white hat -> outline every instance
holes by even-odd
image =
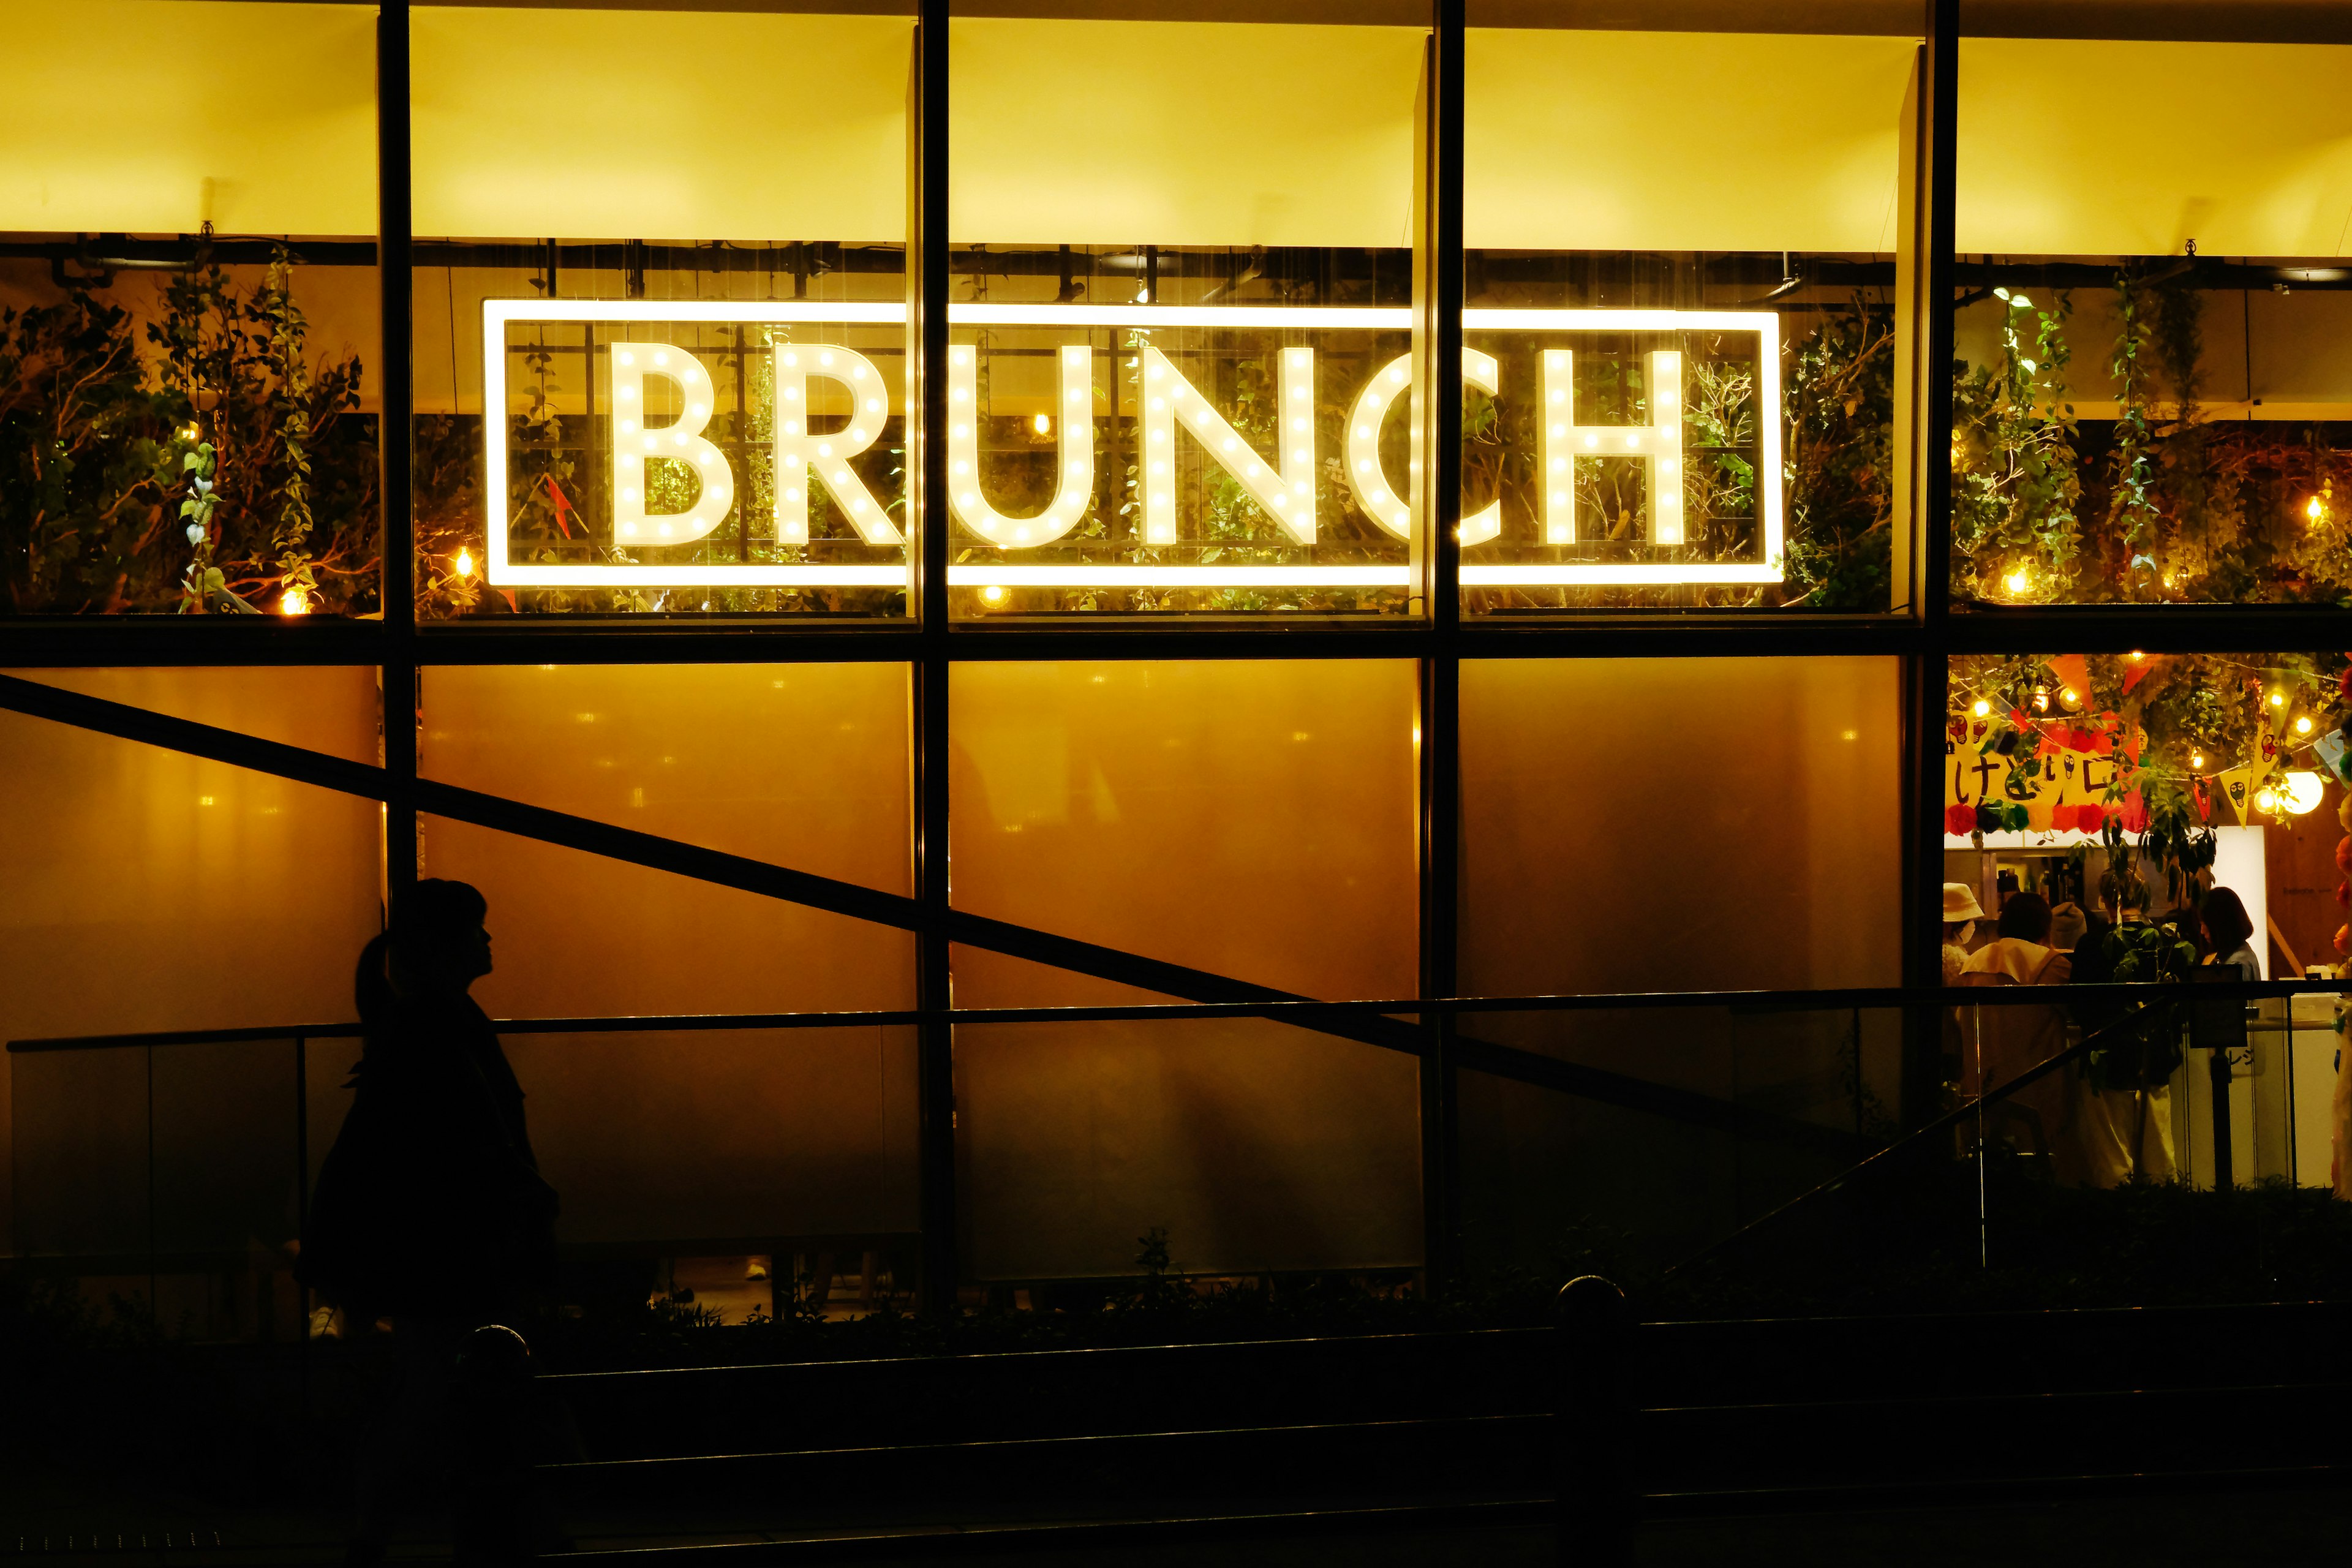
[[[1967,884],[1949,882],[1943,884],[1943,922],[1953,923],[1984,918],[1974,894]]]

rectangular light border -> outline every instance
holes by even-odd
[[[484,354],[486,575],[493,588],[618,586],[911,587],[912,562],[872,564],[548,565],[512,563],[507,554],[509,453],[487,411],[506,406],[506,328],[514,322],[710,321],[904,326],[907,309],[900,303],[701,300],[563,300],[495,299],[483,301]],[[1758,333],[1759,404],[1768,411],[1759,433],[1764,559],[1754,563],[1463,563],[1464,587],[1771,584],[1783,580],[1784,521],[1782,494],[1779,315],[1769,311],[1468,309],[1462,313],[1465,331],[1675,331],[1713,329]],[[1409,331],[1412,312],[1400,308],[1008,304],[975,302],[950,305],[950,325],[1024,327],[1234,328]],[[950,585],[1069,587],[1412,587],[1410,565],[1284,566],[1025,564],[961,563],[950,569]]]

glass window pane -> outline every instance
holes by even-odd
[[[1801,659],[1470,660],[1462,668],[1465,907],[1462,967],[1465,994],[1495,995],[1887,985],[1899,984],[1899,675],[1892,658],[1820,658]],[[1661,731],[1692,732],[1723,729],[1704,766],[1681,766],[1658,747]]]
[[[422,764],[429,778],[902,894],[910,890],[907,671],[903,665],[430,668],[423,673]],[[565,1205],[560,1236],[567,1245],[766,1256],[799,1237],[864,1236],[872,1250],[914,1231],[914,1030],[866,1026],[816,1029],[511,1035],[507,1049],[531,1100],[533,1142]],[[431,816],[422,824],[425,871],[476,883],[488,899],[498,966],[474,991],[493,1016],[529,1017],[893,1009],[913,1005],[913,940],[902,931]]]
[[[2179,980],[2204,965],[2238,961],[2252,979],[2330,978],[2352,955],[2341,896],[2347,657],[2339,653],[2207,653],[1975,656],[1953,659],[1948,691],[1943,880],[1964,890],[1983,918],[1947,925],[1948,966],[2014,972],[2048,950],[2066,952],[2073,981]],[[2061,1180],[2107,1187],[2131,1177],[2213,1185],[2219,1126],[2228,1123],[2235,1184],[2273,1178],[2326,1188],[2346,1156],[2332,995],[2266,998],[2250,1005],[2243,1077],[2231,1073],[2225,1102],[2214,1096],[2209,1058],[2171,1016],[2100,1047],[2040,1102]],[[2099,1008],[2083,1008],[2085,1027],[2102,1024]]]
[[[415,13],[416,494],[419,614],[428,618],[540,613],[880,617],[904,615],[905,110],[911,26],[904,17],[436,7]],[[761,81],[794,83],[786,139],[745,132]],[[547,104],[567,99],[628,136],[571,136],[549,131]],[[557,100],[516,89],[522,80],[560,85]]]
[[[1415,985],[1414,668],[1403,661],[959,666],[952,674],[954,900],[962,909],[1319,997],[1408,996]],[[1258,1020],[1103,1026],[993,1025],[957,1032],[958,1115],[972,1230],[968,1270],[995,1279],[1129,1272],[1138,1235],[1161,1224],[1190,1268],[1312,1268],[1414,1264],[1420,1252],[1416,1071],[1413,1058]],[[959,947],[953,958],[958,1006],[1165,1001],[1166,997]]]
[[[365,615],[379,611],[379,315],[375,249],[374,6],[96,0],[68,8],[16,8],[10,13],[11,111],[0,132],[0,542],[7,612],[18,615],[174,613]]]
[[[380,921],[381,809],[372,802],[17,714],[0,713],[0,816],[15,826],[0,841],[0,1039],[349,1020],[353,961]],[[116,1155],[145,1160],[144,1126],[123,1118],[144,1100],[144,1071],[134,1052],[16,1058],[14,1082],[30,1097],[5,1120],[13,1125],[15,1205],[0,1204],[31,1227],[14,1243],[26,1250],[118,1251],[146,1247],[143,1165],[96,1158],[113,1129]],[[129,670],[46,672],[56,683],[109,699],[350,756],[373,757],[377,725],[373,671],[345,668]],[[240,1166],[237,1142],[256,1126],[289,1138],[290,1067],[275,1057],[282,1094],[246,1111],[181,1123],[170,1151],[188,1168]],[[158,1079],[166,1106],[181,1078]],[[223,1072],[240,1074],[247,1063],[221,1058]]]
[[[1405,505],[1402,400],[1410,324],[1412,111],[1425,36],[1417,28],[958,17],[950,25],[951,179],[950,599],[960,617],[1052,614],[1362,616],[1406,613],[1413,528]],[[1385,479],[1378,459],[1384,427],[1394,448]]]
[[[1962,605],[2340,601],[2352,588],[2352,456],[2343,433],[2352,405],[2352,271],[2344,262],[2352,162],[2336,102],[2352,48],[2305,44],[1979,37],[1964,39],[1959,64],[1953,469],[1953,600]],[[2194,100],[2205,132],[2156,154],[2126,155],[2114,104]]]
[[[1473,26],[1465,62],[1465,436],[1462,587],[1466,612],[1516,617],[1573,610],[1734,609],[1886,610],[1897,521],[1892,478],[1895,260],[1902,112],[1916,52],[1916,37],[1754,32],[1622,31]]]

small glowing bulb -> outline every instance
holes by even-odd
[[[2030,576],[2024,569],[2021,568],[2009,575],[2005,580],[2006,587],[2013,594],[2023,594],[2028,590],[2030,584]]]
[[[2282,708],[2285,705],[2285,696],[2280,692],[2273,691],[2269,697],[2270,705],[2275,709]]]
[[[1052,428],[1051,415],[1041,412],[1034,416],[1032,423],[1034,431],[1040,436],[1050,435]]]
[[[298,616],[309,614],[311,607],[308,597],[299,587],[289,587],[282,595],[279,604],[281,613],[289,616]]]
[[[2312,732],[2314,726],[2312,719],[2306,715],[2297,717],[2294,722],[2294,730],[2299,734],[2306,735]]]
[[[619,363],[624,365],[631,365],[635,363],[634,354],[625,352],[618,355]]]
[[[1991,710],[1989,700],[1979,698],[1973,703],[1971,710],[1974,717],[1982,718],[1989,716]]]
[[[2308,500],[2305,510],[2310,522],[2315,525],[2323,520],[2325,513],[2325,507],[2320,497],[2315,494]]]
[[[2134,650],[2126,656],[2130,662],[2137,663],[2143,660],[2145,657],[2143,651]]]
[[[2273,789],[2265,787],[2257,794],[2255,805],[2257,810],[2265,813],[2273,813],[2277,807],[2277,795]]]
[[[2192,769],[2202,769],[2206,764],[2206,759],[2201,752],[2193,752],[2189,760]]]
[[[983,601],[992,605],[1003,605],[1006,596],[1006,590],[1000,584],[991,584],[982,587],[981,595]]]
[[[2070,710],[2079,706],[2081,700],[2080,692],[2070,687],[2063,689],[2061,693],[2061,703]]]
[[[463,578],[471,576],[474,568],[473,560],[468,549],[461,547],[453,558],[452,564],[453,571],[457,577]]]

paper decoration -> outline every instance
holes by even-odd
[[[2253,782],[2254,769],[2249,764],[2228,770],[2215,776],[2215,782],[2233,809],[2240,826],[2245,826],[2250,818],[2255,789]]]

